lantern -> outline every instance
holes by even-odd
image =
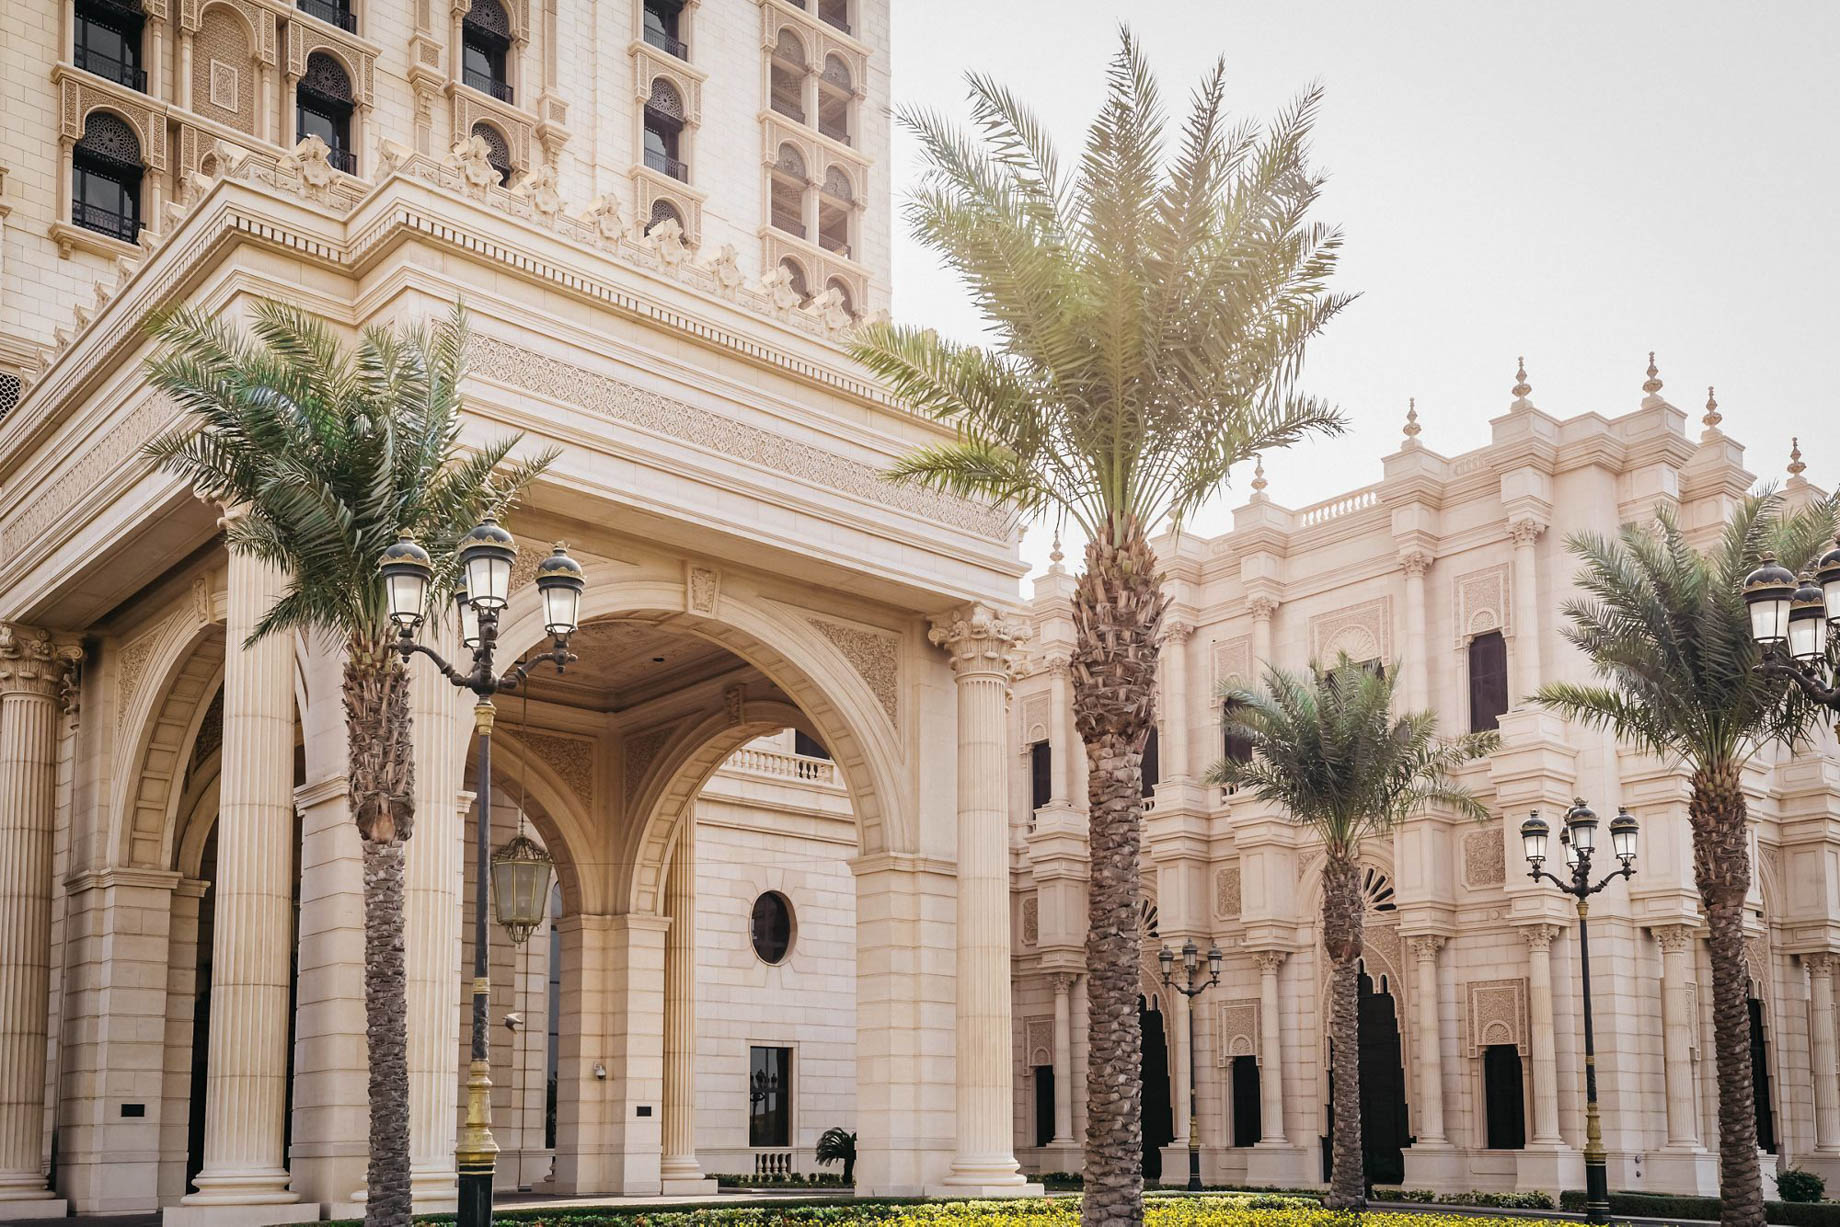
[[[1567,812],[1567,827],[1572,847],[1582,856],[1588,858],[1594,850],[1594,838],[1598,823],[1596,815],[1581,798],[1576,798],[1573,807]]]
[[[1542,865],[1547,856],[1547,850],[1550,825],[1534,811],[1520,827],[1525,859],[1537,870]]]
[[[454,597],[459,621],[461,641],[468,650],[477,650],[481,641],[480,619],[478,609],[471,601],[466,587],[462,585],[455,590]]]
[[[1826,616],[1830,624],[1840,624],[1840,537],[1836,537],[1836,546],[1822,556],[1816,566],[1815,579],[1823,590]]]
[[[1612,842],[1613,854],[1626,869],[1632,864],[1636,856],[1638,828],[1638,823],[1626,808],[1619,808],[1618,815],[1609,823],[1609,831]]]
[[[497,920],[515,944],[522,944],[547,916],[554,864],[543,847],[521,833],[493,853],[490,867],[494,909]]]
[[[1212,946],[1207,955],[1210,977],[1217,982],[1222,971],[1223,953],[1218,946]]]
[[[1743,596],[1749,611],[1752,638],[1758,643],[1765,646],[1786,643],[1791,603],[1797,586],[1796,578],[1789,570],[1778,563],[1773,553],[1765,552],[1761,565],[1747,576],[1743,585]]]
[[[565,638],[573,634],[578,627],[580,599],[585,586],[584,574],[580,565],[566,554],[565,543],[557,542],[553,553],[538,564],[535,579],[542,600],[546,631],[557,638]]]
[[[382,553],[378,569],[383,585],[387,613],[392,622],[403,631],[412,631],[424,618],[428,590],[432,577],[431,559],[427,551],[414,542],[406,533]]]
[[[1168,984],[1172,979],[1172,972],[1175,956],[1173,951],[1166,947],[1159,951],[1158,958],[1161,966],[1163,983]]]
[[[1183,968],[1191,978],[1197,970],[1199,963],[1199,951],[1194,941],[1190,939],[1184,942],[1181,952]]]
[[[1811,577],[1804,575],[1791,597],[1788,627],[1789,651],[1797,660],[1809,663],[1818,662],[1824,658],[1828,627],[1825,616],[1825,604],[1822,590]]]
[[[459,542],[458,555],[472,604],[481,611],[502,609],[508,602],[511,569],[516,559],[516,542],[511,534],[488,516]]]

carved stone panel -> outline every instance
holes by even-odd
[[[1032,743],[1049,740],[1049,726],[1052,707],[1050,695],[1044,692],[1027,696],[1022,705],[1022,743],[1025,749]]]
[[[898,725],[899,645],[896,637],[825,619],[809,618],[810,624],[836,647],[864,681],[893,724]]]
[[[1382,597],[1357,605],[1312,617],[1309,623],[1311,652],[1314,659],[1330,663],[1344,650],[1355,661],[1379,660],[1383,662],[1391,660],[1391,597]]]
[[[1261,1032],[1260,1001],[1256,998],[1227,1000],[1220,1005],[1220,1039],[1218,1064],[1225,1067],[1234,1057],[1245,1056],[1261,1057],[1260,1042]]]
[[[1252,658],[1252,641],[1250,635],[1242,635],[1214,642],[1211,646],[1211,681],[1214,686],[1230,683],[1250,687],[1256,680],[1255,673],[1256,665]]]
[[[1036,947],[1039,943],[1040,924],[1039,919],[1039,898],[1032,894],[1023,899],[1021,905],[1021,940],[1025,947]]]
[[[1025,1065],[1031,1069],[1042,1066],[1053,1066],[1053,1017],[1030,1017],[1025,1020]]]
[[[530,754],[550,768],[587,808],[592,806],[594,794],[593,779],[593,741],[585,738],[531,731],[526,731],[520,735]],[[632,739],[628,739],[629,753]]]
[[[1457,646],[1465,646],[1474,636],[1491,631],[1510,629],[1510,568],[1507,563],[1458,575],[1452,585],[1453,613],[1453,629]]]
[[[1524,1057],[1527,1053],[1528,1028],[1527,983],[1525,978],[1468,982],[1466,986],[1468,1032],[1467,1037],[1468,1057],[1479,1057],[1485,1047],[1512,1043]]]
[[[1463,874],[1465,884],[1472,888],[1501,885],[1505,878],[1505,854],[1503,833],[1499,826],[1468,832],[1463,839]]]
[[[1216,870],[1214,881],[1214,915],[1217,920],[1238,921],[1241,913],[1241,876],[1238,867],[1221,867]]]

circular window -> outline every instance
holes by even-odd
[[[763,962],[775,965],[784,961],[791,947],[793,932],[792,910],[789,902],[781,893],[770,891],[760,895],[754,902],[751,921],[751,938],[754,951]]]

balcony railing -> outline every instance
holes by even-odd
[[[802,221],[795,215],[776,211],[771,215],[770,223],[773,228],[802,238],[806,237],[806,230]]]
[[[487,94],[503,102],[514,105],[514,90],[507,82],[474,70],[463,70],[463,82],[466,86]]]
[[[838,123],[828,123],[821,119],[818,128],[819,132],[826,137],[847,146],[851,144],[851,136],[846,124]]]
[[[138,218],[106,208],[90,205],[80,201],[72,201],[72,220],[78,226],[129,243],[136,243],[140,226]]]
[[[357,17],[348,4],[337,3],[336,0],[297,0],[297,7],[302,12],[352,33],[357,33]]]
[[[688,182],[688,168],[686,162],[652,149],[647,149],[645,153],[645,165],[649,168],[681,182]]]
[[[827,760],[780,752],[745,747],[736,751],[728,762],[736,770],[757,774],[824,784],[834,784],[838,782],[835,763]]]
[[[688,62],[688,49],[686,43],[662,30],[647,25],[644,32],[644,41],[648,44],[662,50],[679,59]]]
[[[146,72],[122,60],[95,52],[80,45],[74,49],[74,64],[78,68],[142,93],[146,92]]]
[[[802,106],[798,101],[775,94],[772,98],[770,104],[772,110],[796,122],[805,123],[805,113]]]
[[[330,165],[341,172],[352,175],[357,174],[357,162],[355,150],[333,147],[329,147],[327,156],[327,160]]]
[[[849,244],[844,239],[824,233],[821,229],[819,237],[819,245],[824,249],[842,256],[847,259],[851,258],[851,250]]]

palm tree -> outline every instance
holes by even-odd
[[[1761,672],[1740,587],[1767,548],[1796,570],[1812,559],[1833,529],[1834,507],[1823,503],[1786,514],[1775,495],[1745,499],[1732,513],[1716,548],[1705,554],[1690,546],[1670,509],[1660,507],[1653,526],[1628,525],[1614,538],[1583,532],[1568,539],[1568,548],[1584,561],[1576,581],[1589,596],[1566,602],[1564,636],[1582,650],[1605,685],[1549,683],[1533,697],[1571,720],[1611,731],[1628,744],[1684,763],[1690,772],[1689,820],[1693,839],[1695,876],[1709,930],[1721,1139],[1721,1222],[1728,1227],[1762,1227],[1765,1212],[1757,1153],[1742,909],[1752,880],[1741,767],[1758,748],[1776,739],[1792,742],[1806,731],[1815,713],[1781,676]]]
[[[1428,806],[1444,806],[1481,822],[1489,812],[1474,795],[1448,778],[1455,767],[1494,750],[1500,741],[1496,732],[1469,733],[1451,741],[1439,740],[1435,714],[1429,710],[1392,716],[1394,684],[1389,671],[1351,660],[1344,652],[1332,668],[1312,661],[1306,676],[1268,666],[1263,694],[1230,687],[1224,691],[1224,725],[1254,752],[1248,759],[1221,758],[1207,773],[1206,782],[1250,789],[1258,799],[1281,807],[1293,821],[1310,829],[1323,845],[1321,935],[1331,965],[1329,1034],[1332,1044],[1333,1142],[1329,1206],[1356,1209],[1364,1203],[1364,1170],[1359,1069],[1358,962],[1363,953],[1364,901],[1358,857],[1365,836],[1388,834],[1394,826]]]
[[[147,368],[149,382],[182,407],[185,423],[148,444],[145,452],[166,470],[186,478],[201,497],[245,509],[227,528],[227,547],[277,567],[288,575],[284,593],[259,621],[250,639],[301,631],[342,646],[352,812],[362,840],[366,942],[365,969],[370,1119],[367,1225],[407,1225],[411,1216],[403,908],[403,842],[412,835],[415,806],[408,673],[392,645],[395,637],[377,575],[378,558],[403,533],[428,544],[442,582],[452,582],[454,542],[483,516],[502,512],[553,458],[509,461],[520,437],[505,438],[470,453],[461,450],[458,386],[464,374],[465,320],[460,308],[432,329],[365,329],[354,351],[347,351],[324,324],[291,307],[264,301],[253,309],[253,341],[223,321],[186,308],[155,318],[150,327],[160,346]]]
[[[827,1166],[840,1161],[843,1166],[841,1181],[846,1187],[854,1184],[854,1166],[857,1155],[857,1134],[839,1127],[831,1127],[822,1134],[816,1145],[814,1157],[818,1164]]]
[[[902,457],[890,477],[1073,522],[1087,539],[1072,609],[1076,635],[1072,678],[1076,724],[1088,750],[1091,870],[1088,943],[1090,1062],[1083,1218],[1089,1223],[1142,1220],[1138,926],[1141,754],[1154,717],[1158,633],[1166,603],[1150,534],[1184,519],[1223,487],[1231,467],[1255,453],[1342,428],[1336,411],[1293,390],[1307,343],[1350,299],[1327,290],[1341,234],[1307,219],[1323,181],[1308,165],[1306,142],[1322,95],[1313,87],[1263,131],[1225,116],[1221,64],[1197,88],[1172,163],[1163,166],[1165,121],[1156,84],[1127,31],[1076,173],[1065,176],[1038,120],[995,80],[969,77],[975,138],[934,114],[904,110],[900,120],[919,140],[926,168],[905,209],[915,236],[959,272],[989,328],[986,345],[956,343],[921,328],[867,325],[852,350],[909,407],[955,427],[956,439]]]

